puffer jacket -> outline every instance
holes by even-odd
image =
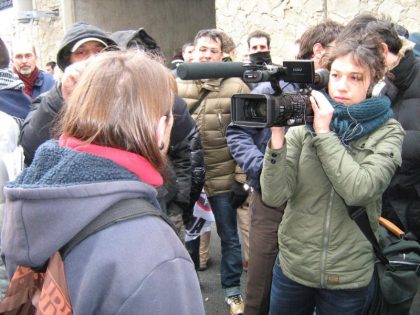
[[[236,164],[231,155],[227,146],[226,137],[226,129],[231,120],[231,95],[238,93],[249,93],[250,91],[247,85],[239,78],[229,78],[227,79],[217,79],[190,81],[177,79],[178,87],[178,93],[187,103],[188,108],[191,109],[198,101],[203,93],[208,93],[199,106],[192,115],[200,131],[201,141],[204,153],[204,160],[206,169],[205,184],[205,190],[208,196],[213,196],[222,193],[229,192],[234,180],[235,168]]]
[[[395,170],[401,163],[401,148],[404,132],[397,120],[391,119],[369,135],[353,141],[345,147],[334,132],[312,136],[305,126],[290,128],[286,136],[286,145],[278,150],[267,148],[261,177],[262,199],[268,206],[277,207],[288,201],[279,230],[279,255],[282,271],[287,277],[305,286],[330,289],[349,289],[367,286],[372,277],[374,264],[374,253],[371,245],[348,214],[347,206],[365,206],[374,233],[378,233],[378,219],[381,208],[381,195],[388,185]]]

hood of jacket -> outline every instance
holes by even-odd
[[[15,265],[19,264],[32,267],[42,266],[52,254],[66,244],[93,219],[113,204],[123,199],[132,198],[145,198],[156,205],[156,190],[151,186],[140,181],[138,177],[126,169],[107,159],[85,153],[81,153],[58,145],[57,141],[51,140],[42,145],[37,151],[33,162],[14,182],[10,182],[5,189],[6,205],[4,211],[4,218],[1,238],[2,254],[6,259],[6,263],[9,274],[15,269]]]
[[[70,64],[69,60],[72,48],[76,42],[82,39],[92,37],[97,38],[103,41],[109,45],[116,45],[115,41],[106,35],[107,34],[97,27],[83,22],[77,22],[71,26],[67,33],[64,37],[59,47],[57,55],[57,63],[60,69],[64,71],[66,67]]]
[[[157,55],[163,58],[163,54],[155,39],[148,34],[142,27],[137,30],[125,30],[117,31],[111,34],[110,37],[113,40],[121,47],[129,49],[134,48]]]

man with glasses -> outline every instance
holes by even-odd
[[[236,215],[236,209],[232,208],[229,202],[229,192],[234,180],[235,162],[230,154],[226,141],[226,129],[231,120],[231,95],[238,93],[249,93],[249,88],[240,78],[219,78],[190,81],[177,80],[179,95],[185,99],[189,109],[199,128],[202,142],[206,170],[205,183],[205,189],[216,221],[217,231],[221,241],[222,258],[221,263],[221,282],[225,295],[225,300],[230,305],[230,314],[243,314],[243,301],[240,288],[240,279],[242,272],[242,266],[241,247],[238,234]],[[223,57],[223,39],[218,30],[208,29],[199,31],[194,40],[195,52],[194,62],[221,62]]]

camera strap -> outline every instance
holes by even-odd
[[[201,95],[198,100],[189,110],[190,114],[192,115],[197,109],[200,105],[204,99],[210,92],[209,90],[204,90],[204,91]]]

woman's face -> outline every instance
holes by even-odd
[[[334,60],[331,66],[328,88],[329,94],[334,100],[348,106],[358,103],[366,99],[367,93],[371,83],[371,77],[369,69],[360,65],[356,65],[350,53]]]

